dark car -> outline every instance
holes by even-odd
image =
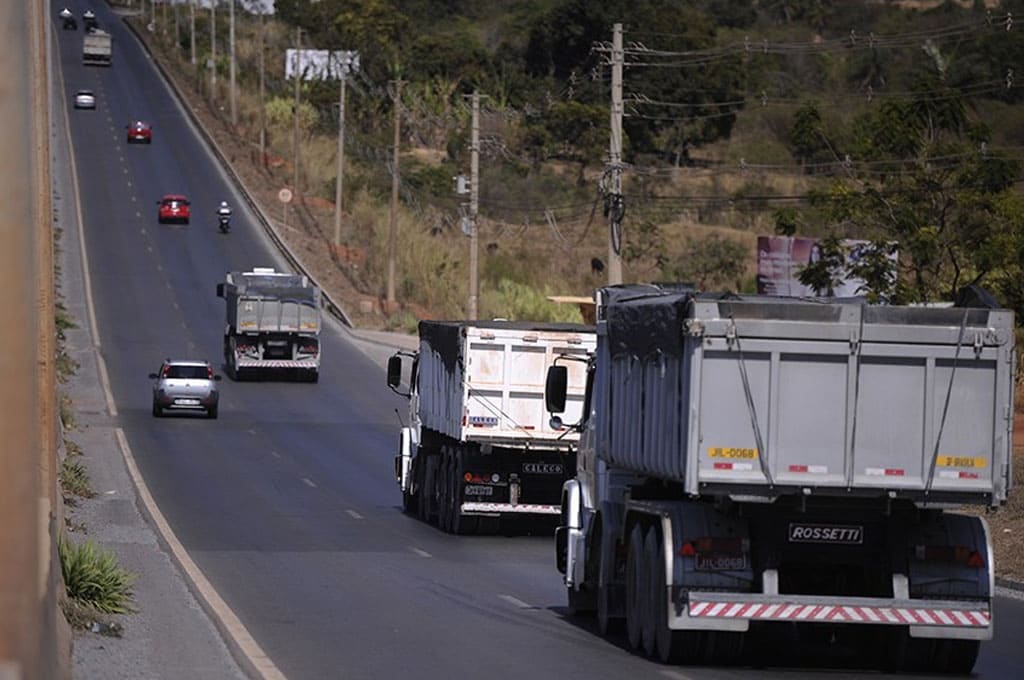
[[[152,128],[150,124],[144,121],[137,120],[126,126],[127,133],[126,138],[127,144],[138,143],[150,144],[152,141]]]
[[[158,203],[158,223],[177,222],[188,224],[190,219],[190,204],[187,198],[183,195],[169,194],[163,197]]]

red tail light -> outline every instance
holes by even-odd
[[[736,537],[704,537],[696,539],[695,543],[696,551],[700,553],[723,555],[741,555],[749,552],[749,540]]]
[[[206,368],[207,374],[207,378],[212,380],[213,376],[213,372],[212,367],[207,366],[209,367]]]
[[[985,566],[985,560],[979,552],[970,548],[962,546],[932,546],[918,545],[913,549],[916,559],[926,562],[939,562],[964,564],[974,568],[980,568]]]
[[[686,557],[691,557],[696,555],[696,550],[691,542],[686,542],[682,544],[679,552],[681,556]]]

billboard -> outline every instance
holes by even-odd
[[[817,240],[812,238],[779,236],[758,236],[757,243],[758,254],[757,263],[757,294],[804,297],[825,295],[799,282],[799,275],[803,268],[816,261],[820,255]],[[833,289],[835,297],[851,297],[863,295],[864,280],[848,275]],[[856,262],[860,248],[869,245],[870,241],[845,239],[842,244],[846,253],[847,263]],[[895,261],[897,257],[895,253],[890,257]]]
[[[285,75],[287,79],[294,78],[297,72],[303,80],[339,80],[343,75],[348,76],[359,69],[359,55],[357,51],[334,50],[299,49],[287,49],[285,57]]]

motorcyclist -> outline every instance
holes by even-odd
[[[64,7],[59,14],[59,15],[62,19],[66,19],[71,17],[73,16],[71,11],[66,7]]]
[[[221,201],[216,213],[218,218],[221,229],[226,231],[229,225],[232,214],[232,210],[226,201]]]

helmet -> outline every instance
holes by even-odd
[[[222,208],[227,208],[228,206],[227,202],[225,201],[221,201],[220,206]]]

